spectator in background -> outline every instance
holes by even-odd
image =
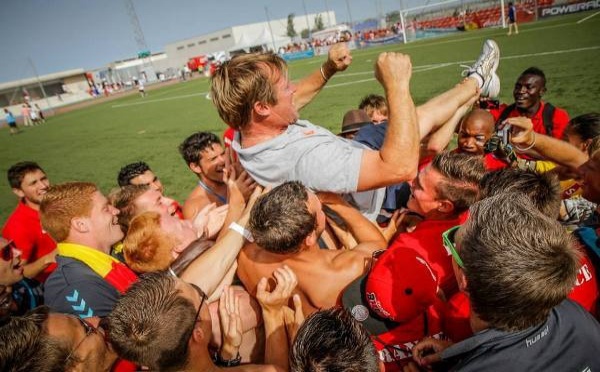
[[[15,117],[14,116],[7,108],[4,108],[5,118],[11,135],[19,133],[20,131],[18,128]]]
[[[17,206],[4,225],[2,232],[2,236],[13,243],[20,251],[23,264],[25,277],[30,278],[42,283],[55,268],[55,253],[56,243],[52,238],[42,227],[40,220],[40,204],[50,185],[48,178],[42,168],[36,162],[26,161],[12,165],[7,172],[8,183],[19,200]]]
[[[507,35],[511,37],[513,26],[515,30],[515,34],[518,34],[517,14],[517,10],[515,4],[514,6],[513,2],[509,2],[508,5],[508,13],[507,17],[509,29],[509,30]]]
[[[31,113],[30,115],[31,109],[27,103],[24,103],[22,106],[21,110],[21,114],[23,118],[24,124],[24,126],[33,126],[33,124],[31,118]]]

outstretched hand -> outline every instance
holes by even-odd
[[[242,342],[242,337],[243,333],[242,324],[239,308],[239,299],[235,294],[233,287],[226,286],[224,289],[220,297],[218,310],[222,336],[222,342],[221,353],[228,354],[227,356],[221,355],[227,359],[233,358],[239,352],[239,348]]]

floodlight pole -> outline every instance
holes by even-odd
[[[47,105],[50,110],[50,111],[53,115],[53,108],[51,104],[50,103],[45,91],[41,82],[36,68],[30,56],[29,58],[28,56],[28,60],[34,72],[37,81],[41,91],[43,95]]]
[[[268,9],[266,5],[265,8],[265,12],[269,29],[271,37],[271,39],[273,47],[273,52],[276,53],[277,53],[276,44],[275,46],[275,41],[271,25],[270,20],[268,13]]]
[[[308,15],[305,3],[305,0],[302,0],[303,9],[305,14],[307,25],[308,35],[308,39],[311,39],[311,30]]]

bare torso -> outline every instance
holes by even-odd
[[[250,294],[255,295],[258,282],[262,277],[270,278],[270,289],[274,287],[273,271],[285,264],[294,271],[298,279],[298,285],[295,291],[302,299],[304,315],[308,315],[318,310],[332,307],[338,304],[343,290],[354,280],[364,273],[368,265],[371,255],[365,252],[350,250],[328,250],[315,247],[290,255],[275,254],[267,251],[253,244],[247,244],[238,255],[238,276]]]

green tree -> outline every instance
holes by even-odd
[[[387,12],[385,19],[387,24],[390,25],[395,23],[400,22],[400,15],[399,11],[393,11],[388,13]]]
[[[301,32],[301,38],[306,39],[309,37],[309,30],[307,29],[303,29]]]
[[[294,19],[295,15],[294,13],[290,13],[287,18],[287,36],[288,36],[292,38],[298,35],[294,27]]]
[[[324,29],[324,25],[321,14],[319,14],[315,17],[314,24],[314,31],[319,31]]]

